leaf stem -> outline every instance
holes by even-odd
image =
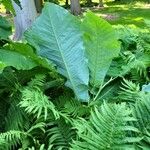
[[[98,97],[103,88],[105,88],[108,84],[116,79],[116,76],[115,78],[111,77],[109,81],[108,81],[103,85],[100,86],[99,90],[93,100],[95,101]]]

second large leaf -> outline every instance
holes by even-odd
[[[98,87],[103,84],[104,79],[111,63],[112,59],[118,55],[120,48],[119,44],[117,40],[117,37],[114,30],[110,24],[103,19],[97,16],[90,12],[86,14],[86,15],[83,22],[82,27],[85,33],[84,40],[87,55],[89,63],[88,63],[90,71],[91,78],[90,79],[91,86]]]
[[[71,15],[68,11],[54,4],[48,3],[46,3],[41,16],[35,21],[31,29],[25,34],[26,38],[30,44],[32,44],[37,49],[37,53],[42,56],[47,58],[57,65],[58,71],[61,74],[67,78],[67,80],[66,85],[71,88],[74,92],[77,98],[86,101],[89,99],[88,93],[88,89],[87,87],[89,79],[89,73],[84,54],[84,48],[82,40],[82,36],[80,31],[79,29],[78,22],[75,17]]]

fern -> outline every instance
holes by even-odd
[[[43,112],[44,114],[45,121],[47,118],[48,112],[51,111],[53,112],[53,115],[57,118],[59,118],[59,114],[58,113],[55,109],[55,107],[53,103],[49,101],[48,97],[44,95],[42,91],[25,89],[25,90],[22,91],[22,100],[19,104],[20,107],[25,109],[25,110],[28,114],[32,114],[36,116],[38,119],[42,114]]]
[[[52,149],[54,150],[63,149],[69,150],[70,144],[71,142],[72,144],[72,140],[75,139],[76,135],[76,133],[72,126],[69,122],[67,124],[63,118],[62,117],[61,119],[54,121],[49,122],[47,125],[47,129],[46,133],[48,142],[48,145],[52,145]]]
[[[40,130],[39,129],[43,132],[45,132],[44,126],[45,128],[45,123],[44,122],[40,122],[38,123],[34,124],[36,125],[31,126],[31,127],[27,132],[27,133],[32,134],[32,131],[33,133],[36,129]]]
[[[28,89],[33,89],[42,90],[43,87],[45,82],[45,75],[40,74],[42,75],[38,74],[40,75],[35,75],[35,78],[31,80],[28,84],[28,88],[27,86]]]
[[[16,91],[17,86],[15,85],[19,85],[17,78],[18,77],[14,74],[14,70],[12,70],[12,69],[8,67],[8,68],[5,69],[1,75],[0,73],[0,88],[1,92],[0,93],[5,93],[3,92],[11,93],[15,91]]]
[[[21,97],[20,92],[19,94],[18,92],[14,94],[10,99],[11,99],[11,103],[6,117],[5,118],[6,122],[5,123],[5,129],[6,131],[13,130],[22,130],[26,129],[27,130],[29,128],[30,124],[29,118],[27,117],[29,117],[22,108],[21,109],[18,105],[21,99]]]
[[[68,52],[63,41],[53,39],[58,47],[58,41],[63,45],[63,53],[66,57],[62,61],[66,63],[70,62],[71,73],[69,76],[64,73],[62,65],[57,57],[53,59],[53,54],[46,48],[53,46],[50,44],[44,45],[42,35],[40,41],[36,41],[39,39],[35,29],[35,38],[34,42],[40,42],[40,47],[33,45],[36,49],[33,49],[27,44],[5,41],[1,43],[1,47],[7,49],[11,52],[15,51],[16,53],[30,58],[36,63],[31,70],[17,70],[17,68],[9,67],[5,68],[4,64],[0,62],[4,70],[0,72],[0,118],[1,122],[0,127],[0,150],[76,150],[141,150],[139,149],[148,150],[150,146],[150,100],[149,85],[146,85],[148,89],[141,88],[143,84],[148,84],[150,80],[149,72],[150,60],[150,38],[149,34],[142,34],[138,31],[126,28],[119,30],[119,41],[121,41],[121,52],[113,61],[107,74],[105,73],[105,83],[99,87],[93,88],[92,84],[87,87],[88,83],[88,79],[91,75],[88,76],[87,63],[85,65],[82,70],[73,65],[81,66],[77,61],[75,65],[68,56]],[[39,52],[39,48],[41,48],[41,55],[57,62],[57,69],[62,76],[57,74],[54,67],[49,61],[38,56]],[[75,95],[86,100],[90,97],[89,103],[77,101],[74,97],[73,91],[67,87],[76,89]],[[64,86],[65,80],[70,78],[75,84],[71,85],[81,85],[72,87],[68,84]],[[53,10],[60,13],[64,10],[56,6],[50,5]],[[87,28],[85,34],[91,30],[87,22],[92,25],[88,18],[84,23]],[[89,59],[93,53],[89,48],[90,44],[87,40],[85,51],[90,50]],[[104,48],[113,46],[107,40],[103,42]],[[79,53],[74,52],[79,55],[81,49],[83,50],[85,46],[82,45],[82,41],[80,39]],[[99,48],[102,46],[99,39],[94,46]],[[42,30],[47,31],[50,35],[54,33],[49,32],[49,27],[45,30],[45,26],[41,26]],[[67,19],[67,26],[72,28],[74,33],[74,28]],[[28,36],[32,46],[33,42],[33,35]],[[103,64],[103,60],[98,60],[103,69],[106,63]],[[57,20],[52,16],[51,20],[58,24]],[[98,39],[104,33],[101,29]],[[78,24],[74,23],[77,28],[79,34],[81,33],[78,29]],[[83,56],[83,62],[89,62]],[[2,0],[7,6],[6,2],[11,0]],[[49,14],[48,6],[45,13]],[[93,38],[93,35],[89,33],[89,37]],[[103,74],[101,68],[98,73]],[[75,73],[77,78],[71,77]],[[45,41],[50,41],[45,36]],[[101,23],[103,20],[96,19]],[[55,14],[51,8],[50,12]],[[55,46],[51,49],[57,50]],[[46,53],[44,47],[50,54]],[[34,25],[40,29],[39,25]],[[71,34],[66,33],[71,38]],[[14,58],[10,58],[12,63]],[[114,37],[112,40],[117,41]],[[12,8],[12,4],[8,7]],[[60,34],[57,33],[59,39]],[[97,27],[99,25],[94,23]],[[92,30],[96,31],[94,27]],[[34,53],[35,50],[38,54]],[[100,67],[95,63],[98,68]],[[13,1],[19,2],[18,0]],[[91,19],[89,14],[89,19]],[[91,42],[89,38],[87,39]],[[58,55],[56,51],[56,56]]]
[[[19,144],[20,144],[24,137],[25,137],[28,135],[24,132],[23,132],[15,130],[10,130],[10,131],[3,133],[0,134],[0,139],[3,139],[5,143],[9,143],[7,145],[9,150],[10,149],[13,147],[15,147]],[[4,143],[0,143],[1,147],[3,144]]]
[[[39,150],[48,150],[52,150],[52,145],[50,145],[47,149],[45,148],[45,144],[41,144],[43,145],[40,145]],[[36,149],[33,145],[30,149],[29,147],[28,150],[36,150]]]
[[[28,114],[32,114],[36,116],[38,119],[44,112],[44,117],[46,121],[48,113],[50,111],[52,111],[53,115],[57,118],[59,118],[59,114],[57,110],[56,110],[54,105],[49,99],[41,90],[44,84],[44,82],[45,76],[37,76],[30,82],[29,82],[27,87],[22,90],[21,89],[22,97],[22,98],[19,104],[19,106],[25,110]]]
[[[121,101],[132,102],[132,103],[136,102],[136,100],[140,98],[141,96],[142,98],[142,91],[141,93],[139,84],[136,84],[131,81],[130,81],[123,79],[122,86],[119,88],[121,89],[119,93],[119,99],[121,99]]]
[[[108,74],[111,76],[120,76],[122,77],[126,75],[129,75],[130,79],[136,81],[138,84],[138,82],[143,83],[149,81],[148,70],[147,72],[149,65],[150,61],[149,60],[149,38],[147,37],[148,33],[146,34],[145,32],[144,34],[129,28],[122,28],[119,32],[119,39],[121,42],[122,49],[119,57],[113,61]],[[145,38],[144,36],[145,34]]]
[[[8,142],[6,142],[4,138],[0,138],[0,149],[2,150],[6,149],[4,150],[7,150],[9,145]]]
[[[150,146],[150,114],[149,116],[150,112],[150,94],[144,94],[146,95],[142,95],[144,96],[142,97],[137,101],[136,102],[134,106],[132,106],[133,112],[133,116],[136,117],[137,121],[137,122],[134,123],[135,127],[137,127],[139,129],[140,133],[141,136],[142,134],[143,138],[144,136],[143,141],[146,143]],[[144,143],[143,145],[145,145]]]
[[[127,132],[127,131],[131,131],[138,132],[138,131],[135,127],[131,126],[128,125],[128,122],[133,121],[135,121],[135,118],[131,117],[130,118],[131,112],[126,106],[124,103],[120,104],[108,104],[104,103],[100,108],[101,109],[95,108],[91,113],[90,121],[88,122],[83,119],[74,122],[75,125],[77,130],[78,130],[79,140],[74,141],[74,144],[72,144],[72,150],[80,150],[85,149],[89,150],[108,149],[126,149],[132,147],[133,149],[132,143],[133,143],[139,140],[138,138],[130,137],[128,137]]]
[[[8,98],[4,98],[4,96],[6,95],[2,94],[0,96],[0,122],[1,120],[0,127],[0,132],[2,132],[4,130],[5,126],[5,117],[7,114],[7,106],[8,106],[7,102]]]
[[[143,45],[142,46],[144,50],[144,52],[150,52],[150,37],[149,32],[145,32],[147,33],[142,33],[140,34],[139,45]]]
[[[44,149],[45,145],[43,144],[42,144],[39,149],[40,150],[45,150],[45,147]],[[28,148],[28,150],[36,150],[36,148],[32,146],[31,148]]]
[[[25,132],[26,131],[15,130],[11,130],[4,133],[1,133],[0,135],[0,139],[2,139],[2,142],[0,142],[0,146],[3,146],[3,140],[6,143],[8,143],[8,149],[14,148],[17,147],[17,146],[22,144],[25,150],[26,147],[27,149],[31,142],[34,146],[36,139],[37,137],[38,139],[38,134],[36,133],[42,133],[39,131],[45,132],[44,127],[45,127],[45,123],[41,122],[39,123],[33,124],[29,130]]]
[[[75,99],[71,98],[67,96],[60,96],[58,100],[55,102],[56,106],[61,113],[65,115],[65,113],[67,117],[68,115],[70,119],[70,117],[73,119],[79,117],[84,117],[89,116],[90,112],[90,108],[91,109],[88,105],[84,104],[83,104],[79,101],[78,101]]]

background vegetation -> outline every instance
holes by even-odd
[[[104,8],[99,7],[99,1],[92,0],[93,4],[88,1],[81,1],[82,13],[80,16],[73,16],[70,12],[70,7],[65,5],[64,1],[52,1],[60,5],[47,2],[44,6],[42,13],[23,34],[19,41],[14,40],[13,35],[17,25],[13,22],[12,15],[17,15],[13,5],[6,6],[5,0],[1,4],[0,29],[0,130],[0,150],[99,150],[150,150],[150,77],[149,73],[150,69],[150,32],[149,11],[150,7],[147,1],[138,2],[134,1],[124,1],[104,2]],[[6,8],[12,14],[6,14]],[[20,8],[20,2],[15,1]]]

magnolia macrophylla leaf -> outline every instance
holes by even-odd
[[[88,91],[89,73],[87,64],[84,52],[85,50],[83,45],[82,34],[79,27],[79,23],[74,16],[73,16],[66,10],[61,7],[51,3],[46,3],[42,13],[33,24],[31,28],[25,34],[27,41],[37,49],[37,54],[48,59],[57,65],[58,72],[67,78],[66,86],[71,88],[74,91],[75,95],[79,100],[84,101],[88,101],[89,98]]]
[[[88,60],[88,64],[90,71],[90,81],[91,85],[95,87],[99,87],[103,82],[111,63],[113,58],[117,56],[118,56],[120,49],[120,45],[119,43],[115,32],[111,25],[106,21],[90,12],[88,13],[87,13],[84,19],[82,24],[82,28],[84,32],[84,43]]]
[[[11,66],[19,70],[28,70],[33,68],[37,66],[37,64],[29,58],[24,56],[23,55],[16,52],[11,51],[4,49],[0,49],[0,71],[2,71],[5,67],[10,66]]]

